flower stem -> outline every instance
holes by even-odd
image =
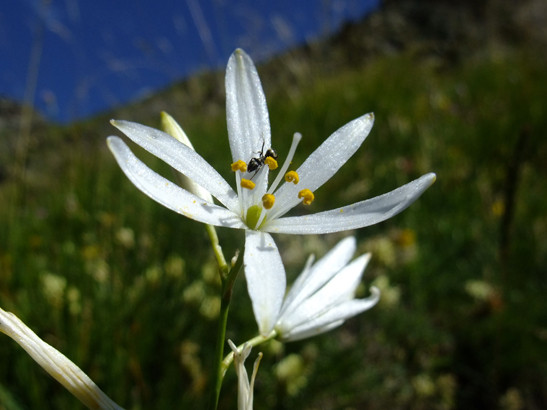
[[[222,285],[221,292],[221,303],[219,319],[217,331],[217,337],[214,362],[215,368],[213,375],[213,381],[210,396],[210,400],[209,409],[214,410],[217,408],[225,370],[223,366],[224,347],[226,335],[226,331],[229,309],[232,293],[233,285],[238,274],[243,266],[243,252],[241,252],[236,261],[230,270],[227,275],[221,274]]]
[[[223,253],[222,248],[219,243],[218,236],[215,227],[211,225],[206,224],[206,230],[210,240],[221,274],[221,278],[223,278],[227,275],[229,271],[229,267],[226,261]]]
[[[217,409],[218,402],[223,379],[219,375],[219,368],[222,363],[222,359],[224,352],[224,347],[227,321],[230,301],[223,297],[221,303],[221,308],[217,332],[217,339],[215,353],[215,366],[213,382],[211,392],[210,404],[209,408],[212,410]]]

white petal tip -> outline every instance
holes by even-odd
[[[241,58],[246,60],[250,58],[244,50],[240,48],[236,48],[238,49],[235,49],[232,55],[232,57],[236,58],[240,61],[239,59]]]
[[[339,241],[339,244],[343,246],[347,246],[353,248],[355,248],[357,243],[355,236],[349,236]]]
[[[108,145],[111,150],[113,146],[113,145],[118,143],[118,142],[122,140],[119,137],[115,136],[110,136],[106,138],[107,144]]]
[[[241,48],[237,48],[235,49],[233,54],[240,56],[246,56],[244,57],[248,56],[246,52]]]
[[[380,289],[374,286],[373,286],[370,288],[371,296],[369,296],[369,299],[373,300],[375,305],[378,301],[379,301],[381,293]]]
[[[228,339],[227,342],[233,352],[236,353],[238,352],[237,346],[231,341],[233,340]]]
[[[432,172],[425,174],[420,177],[417,179],[405,185],[406,186],[414,185],[414,187],[420,192],[418,193],[420,194],[416,195],[416,198],[420,195],[432,185],[436,182],[437,177],[435,173]]]

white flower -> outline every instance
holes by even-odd
[[[250,381],[249,381],[247,372],[244,363],[251,351],[252,347],[249,343],[245,343],[240,351],[230,339],[228,343],[233,352],[233,358],[235,370],[238,377],[238,410],[253,410],[253,395],[254,383],[257,373],[259,364],[262,357],[262,353],[260,353],[254,363],[252,376]]]
[[[370,253],[360,256],[350,262],[356,248],[355,238],[350,237],[341,241],[321,259],[314,264],[311,256],[303,271],[285,297],[285,273],[281,258],[275,244],[268,234],[255,232],[249,241],[255,246],[247,246],[245,250],[245,274],[255,316],[261,335],[267,336],[273,333],[284,341],[291,341],[311,337],[330,330],[340,325],[347,319],[373,307],[378,302],[380,293],[377,288],[371,287],[372,295],[364,299],[355,299],[354,295],[364,270],[370,258]]]
[[[271,136],[268,112],[265,98],[255,66],[247,54],[238,48],[230,57],[226,73],[226,96],[228,133],[236,182],[236,192],[212,166],[193,150],[166,133],[135,123],[124,121],[111,121],[114,125],[139,145],[164,161],[215,197],[220,204],[198,196],[160,176],[137,159],[126,144],[119,137],[108,137],[108,144],[121,168],[133,183],[146,194],[161,204],[192,219],[211,225],[243,229],[249,232],[257,231],[294,234],[312,234],[336,232],[368,226],[385,220],[401,212],[419,197],[435,180],[435,174],[429,173],[412,182],[383,195],[333,210],[295,217],[283,217],[287,212],[300,203],[309,204],[313,201],[315,191],[335,174],[338,170],[356,151],[368,135],[373,123],[373,114],[367,114],[352,121],[333,133],[295,172],[288,169],[301,136],[296,134],[283,166],[272,184],[268,187],[268,171],[277,167],[276,154],[271,148]]]
[[[42,340],[15,315],[0,309],[0,332],[4,333],[16,342],[45,370],[90,409],[122,409],[118,405],[111,400],[85,373],[64,355]]]

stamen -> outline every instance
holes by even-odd
[[[262,198],[262,202],[265,209],[271,209],[273,206],[275,202],[275,196],[271,194],[265,194]]]
[[[264,209],[265,211],[260,213],[258,220],[255,226],[256,226],[256,229],[259,229],[261,227],[265,220],[267,215],[270,212],[265,212],[269,210],[268,209],[265,205],[263,202]],[[264,200],[264,197],[269,194],[265,194],[263,197]],[[273,206],[273,201],[271,205]],[[275,202],[275,197],[274,200]]]
[[[268,193],[273,193],[281,181],[288,168],[290,165],[295,153],[297,147],[303,136],[299,133],[294,133],[293,138],[289,152],[286,158],[284,163],[274,181],[268,190]]]
[[[253,181],[243,178],[241,180],[241,187],[251,190],[253,190],[254,189],[256,185]]]
[[[303,198],[303,204],[305,205],[309,205],[313,202],[314,198],[314,194],[308,189],[302,189],[298,194],[298,198]]]
[[[246,210],[244,206],[244,200],[243,195],[245,191],[241,186],[241,180],[242,172],[237,172],[233,171],[235,172],[236,186],[237,194],[239,205],[240,210],[242,211],[242,215],[241,215],[244,220],[246,219]]]
[[[265,164],[268,165],[268,166],[270,170],[274,170],[278,168],[278,164],[276,160],[274,158],[270,157],[266,157],[264,161]]]
[[[247,165],[244,161],[240,160],[237,161],[231,164],[231,170],[234,172],[238,171],[245,172],[247,171]]]
[[[299,176],[297,172],[295,171],[290,171],[285,174],[285,181],[288,182],[293,182],[295,185],[298,184],[299,180]]]

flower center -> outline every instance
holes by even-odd
[[[242,217],[246,224],[251,229],[260,229],[264,224],[267,219],[269,210],[273,208],[276,200],[274,193],[279,185],[284,180],[288,183],[299,184],[300,178],[295,170],[287,171],[294,156],[297,147],[302,137],[300,133],[295,133],[287,156],[275,179],[265,194],[260,199],[251,192],[255,189],[256,185],[252,180],[257,173],[263,172],[262,167],[267,164],[269,170],[274,170],[278,168],[277,157],[277,153],[271,148],[267,149],[266,153],[262,150],[259,156],[255,158],[251,158],[248,164],[242,160],[238,160],[231,165],[232,171],[236,173],[237,190],[242,212]],[[303,189],[298,193],[298,197],[304,205],[310,205],[314,199],[314,194],[308,189]],[[243,173],[248,175],[254,172],[250,179],[243,178]]]
[[[247,209],[245,223],[249,228],[253,229],[257,229],[260,227],[259,224],[260,217],[262,213],[262,209],[263,208],[258,205],[253,205]]]

